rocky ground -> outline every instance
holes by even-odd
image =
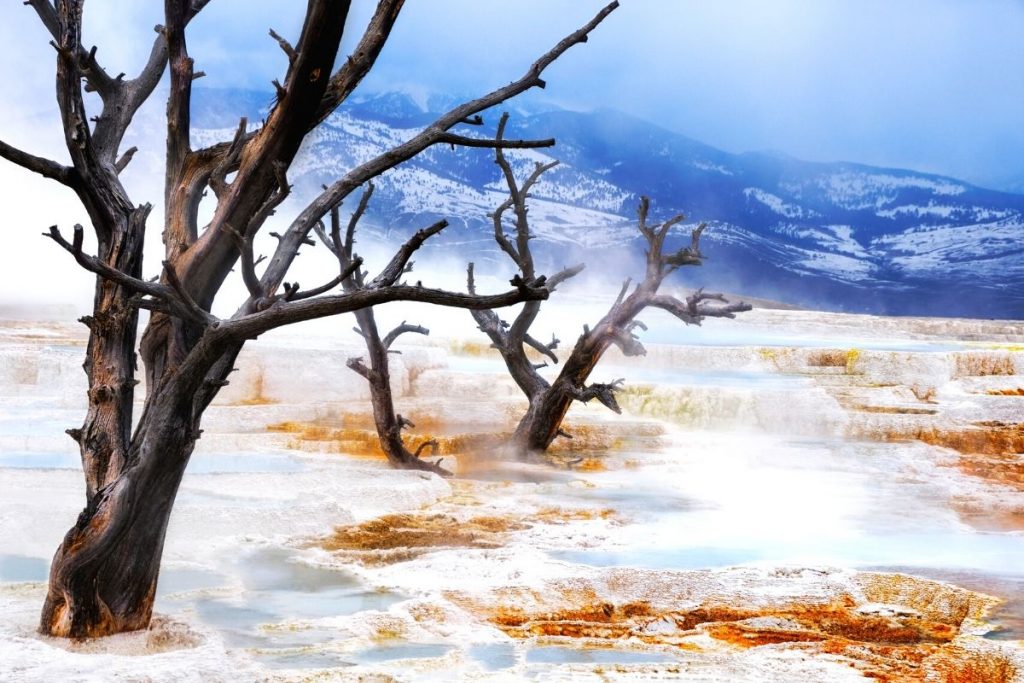
[[[608,358],[599,378],[626,376],[623,417],[589,405],[571,413],[572,441],[561,441],[548,463],[520,464],[501,460],[501,435],[510,429],[522,402],[487,348],[474,340],[422,340],[394,358],[398,409],[417,424],[412,440],[435,437],[456,479],[385,469],[369,428],[361,379],[344,368],[344,358],[359,352],[350,340],[277,338],[246,351],[239,372],[204,422],[205,433],[180,494],[170,532],[152,629],[84,644],[43,639],[33,629],[44,588],[47,557],[81,506],[82,482],[65,428],[80,420],[82,334],[66,325],[9,322],[0,331],[0,610],[0,677],[4,680],[476,680],[893,681],[1023,681],[1024,501],[1021,455],[1024,450],[1024,330],[1010,322],[889,319],[796,311],[756,311],[714,345],[650,345],[644,359]]]

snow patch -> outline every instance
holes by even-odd
[[[790,218],[799,218],[812,217],[818,214],[808,209],[796,205],[785,202],[782,198],[758,188],[749,187],[743,191],[748,200],[752,199],[766,206],[777,214]]]

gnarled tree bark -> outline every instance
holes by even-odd
[[[595,399],[616,413],[621,412],[615,396],[623,381],[619,379],[609,383],[586,383],[607,348],[615,345],[628,357],[647,353],[633,330],[646,329],[636,316],[649,307],[667,311],[687,324],[699,325],[705,317],[734,317],[736,313],[750,310],[751,306],[743,302],[730,302],[722,295],[699,290],[682,300],[658,292],[664,280],[679,267],[701,265],[700,237],[706,225],[702,224],[692,231],[690,244],[673,252],[665,252],[665,241],[672,227],[685,219],[681,214],[656,225],[647,225],[649,199],[642,197],[638,211],[638,230],[648,243],[645,277],[630,291],[631,280],[626,280],[617,299],[593,329],[586,326],[555,379],[549,382],[538,371],[548,363],[534,364],[528,355],[529,348],[557,364],[559,360],[555,352],[560,342],[554,335],[550,344],[539,341],[529,333],[542,305],[539,300],[527,302],[511,324],[506,323],[492,310],[471,310],[475,321],[501,355],[513,379],[529,400],[529,406],[513,434],[513,443],[520,457],[546,450],[558,436],[572,438],[560,428],[573,401],[588,402]],[[495,149],[495,157],[510,195],[492,214],[495,241],[516,266],[522,279],[529,280],[535,277],[527,203],[530,190],[558,162],[536,163],[533,172],[520,184],[499,143]],[[545,280],[549,291],[581,272],[585,266],[581,264],[563,270]],[[505,229],[505,215],[512,209],[515,236],[510,238]],[[495,142],[502,141],[508,114],[500,119]],[[467,275],[469,291],[474,292],[474,271],[471,263]]]
[[[279,326],[354,311],[399,299],[466,308],[491,308],[548,296],[542,278],[523,280],[502,295],[478,296],[397,283],[413,252],[441,227],[414,235],[376,278],[330,293],[355,271],[307,291],[284,280],[298,252],[318,222],[358,187],[435,144],[524,147],[549,146],[553,141],[483,141],[451,131],[486,109],[542,83],[541,72],[573,45],[581,42],[618,4],[614,2],[544,55],[519,80],[451,110],[407,142],[350,170],[307,205],[291,223],[260,274],[252,240],[290,192],[287,171],[305,136],[351,94],[373,65],[402,9],[403,0],[381,0],[353,54],[332,74],[349,9],[349,0],[309,0],[296,46],[270,31],[288,59],[287,71],[264,125],[251,131],[242,120],[233,139],[199,150],[190,144],[191,82],[199,76],[187,51],[186,28],[209,0],[165,0],[165,26],[160,26],[148,60],[137,78],[111,77],[81,41],[83,0],[29,0],[57,50],[57,99],[71,163],[68,167],[0,142],[0,157],[66,185],[78,194],[97,238],[97,253],[88,255],[83,248],[84,229],[77,225],[71,242],[55,226],[46,234],[97,277],[93,313],[82,320],[90,330],[85,369],[89,379],[88,410],[83,427],[68,431],[79,444],[86,481],[86,505],[54,555],[39,630],[55,636],[93,637],[142,628],[150,622],[165,534],[177,490],[201,429],[202,414],[225,384],[246,341]],[[121,140],[138,109],[170,67],[165,176],[164,259],[158,280],[143,277],[142,251],[150,205],[134,205],[118,177],[136,150],[121,150]],[[249,293],[234,315],[221,320],[209,312],[226,278],[238,264]],[[142,413],[132,432],[139,308],[152,313],[140,345],[147,391]],[[197,207],[208,187],[217,198],[213,220],[204,233],[197,225]],[[98,93],[103,111],[90,120],[82,93],[84,89]]]

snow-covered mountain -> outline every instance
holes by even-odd
[[[633,225],[639,194],[650,195],[655,218],[683,212],[690,218],[679,229],[686,234],[696,220],[709,222],[705,238],[706,265],[698,272],[685,272],[686,282],[821,308],[899,314],[1024,318],[1024,196],[982,189],[947,177],[847,163],[812,163],[766,153],[731,154],[615,111],[591,112],[550,111],[513,114],[508,137],[556,137],[556,148],[508,153],[522,176],[538,161],[562,161],[534,190],[530,222],[539,239],[534,247],[556,265],[595,258],[638,262],[645,247]],[[486,150],[437,147],[381,177],[368,219],[399,236],[442,217],[450,220],[445,241],[474,257],[494,252],[489,214],[506,196],[492,154]],[[315,132],[290,175],[298,194],[311,193],[361,162],[409,138],[432,119],[443,103],[391,92],[348,104]],[[228,139],[235,122],[240,106],[258,119],[261,98],[245,92],[207,99],[197,114],[200,139]],[[485,117],[491,128],[463,127],[466,135],[487,135],[496,121],[497,113]]]

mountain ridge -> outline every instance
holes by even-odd
[[[556,264],[585,259],[626,244],[617,256],[633,265],[642,257],[643,243],[633,226],[639,194],[651,196],[653,213],[666,216],[681,212],[710,223],[705,239],[708,261],[699,276],[702,283],[803,306],[885,314],[1024,318],[1024,195],[983,188],[947,176],[850,162],[806,162],[783,154],[760,152],[731,153],[615,110],[584,112],[526,109],[510,120],[507,137],[556,138],[555,149],[509,151],[508,155],[519,175],[529,172],[534,162],[561,161],[536,187],[530,213],[540,259]],[[493,229],[487,215],[503,198],[502,184],[491,154],[484,150],[434,148],[381,177],[367,218],[397,237],[440,217],[453,222],[444,239],[466,255],[493,254]],[[298,194],[311,193],[354,165],[408,138],[437,116],[402,92],[360,98],[347,104],[316,130],[291,172]],[[251,109],[261,98],[232,95],[209,99],[225,109],[239,102]],[[210,128],[234,126],[200,106],[194,120]],[[461,126],[460,133],[487,136],[491,127]],[[216,130],[198,131],[200,138],[216,139]],[[498,113],[486,112],[485,119],[493,127]],[[678,229],[684,235],[694,225],[689,221]]]

